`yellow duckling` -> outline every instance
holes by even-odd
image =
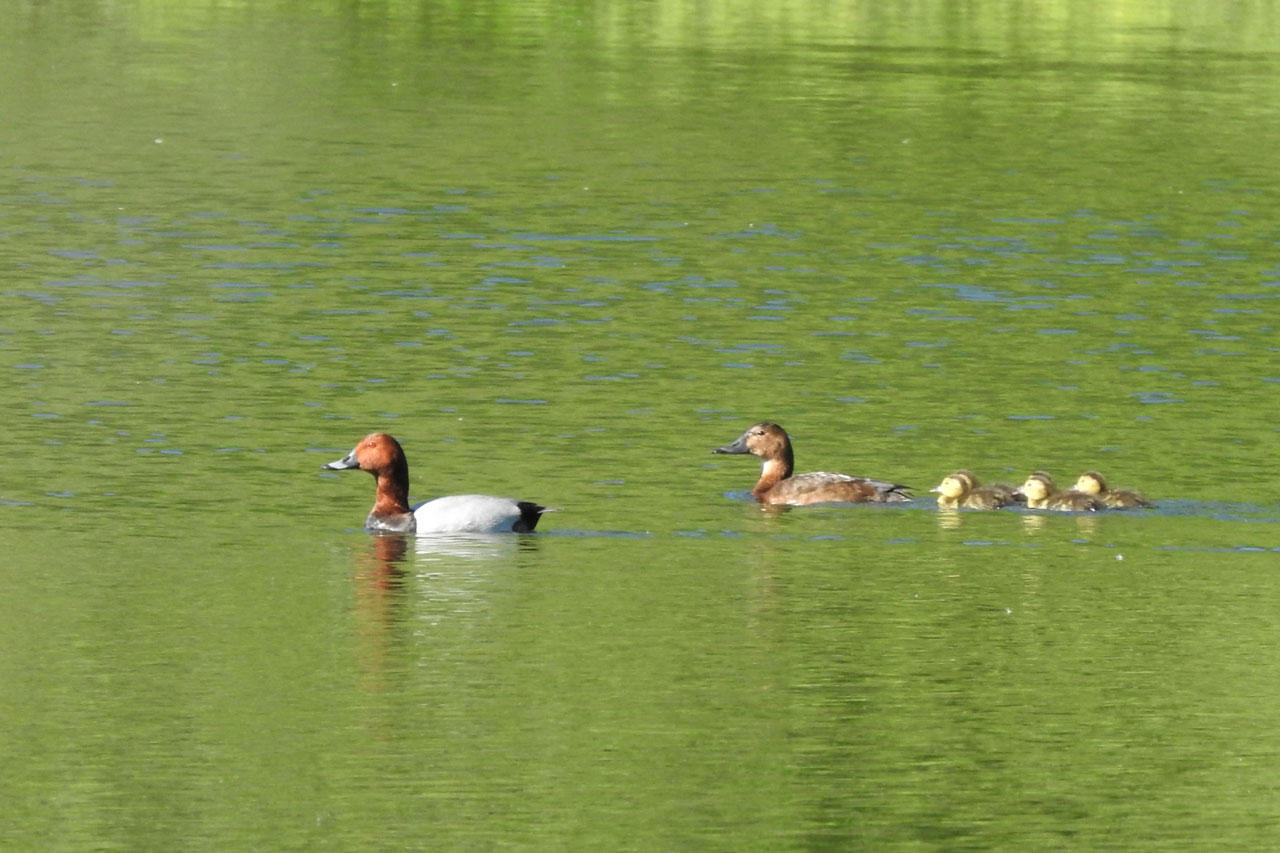
[[[989,493],[1002,502],[1001,505],[1004,506],[1023,503],[1025,499],[1021,496],[1013,486],[1005,483],[995,483],[985,486],[978,486],[975,479],[974,484],[977,490]]]
[[[1090,495],[1074,490],[1058,491],[1050,475],[1042,471],[1037,471],[1030,475],[1017,492],[1025,496],[1028,508],[1045,509],[1063,511],[1095,511],[1104,509],[1106,505],[1101,501]]]
[[[1074,490],[1096,497],[1109,507],[1152,507],[1153,505],[1140,493],[1130,490],[1113,490],[1109,489],[1105,480],[1101,474],[1095,471],[1087,471],[1077,479]]]
[[[985,510],[996,509],[1015,502],[1012,488],[1001,484],[983,487],[979,485],[977,478],[973,473],[964,468],[953,472],[943,479],[941,483],[930,491],[940,494],[937,500],[938,507],[944,509],[956,509],[963,508]]]

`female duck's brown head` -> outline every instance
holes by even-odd
[[[739,438],[727,445],[714,449],[712,453],[723,454],[750,454],[766,462],[781,463],[785,468],[782,478],[791,476],[794,466],[794,456],[790,441],[784,429],[775,423],[761,422],[747,429]]]

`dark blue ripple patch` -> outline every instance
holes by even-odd
[[[1136,398],[1140,402],[1146,404],[1180,403],[1186,401],[1176,397],[1170,392],[1164,391],[1140,391],[1131,393],[1129,396]]]

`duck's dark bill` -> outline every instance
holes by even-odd
[[[352,452],[338,460],[326,464],[322,466],[322,470],[340,470],[360,467],[354,451]]]

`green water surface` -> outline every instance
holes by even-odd
[[[351,3],[134,2],[0,3],[0,402],[6,414],[0,453],[0,848],[19,850],[1202,850],[1271,848],[1280,829],[1277,485],[1271,466],[1279,378],[1275,300],[1280,294],[1280,12],[1275,3]],[[367,475],[319,471],[371,430],[394,432],[409,453],[413,497],[481,491],[555,505],[535,535],[451,541],[373,537],[359,529],[373,496]],[[793,433],[798,465],[912,484],[912,504],[763,511],[748,500],[754,461],[709,453],[765,418]],[[1151,495],[1158,508],[1091,516],[937,511],[927,490],[957,466],[1012,483],[1043,467],[1067,482],[1090,467]]]

